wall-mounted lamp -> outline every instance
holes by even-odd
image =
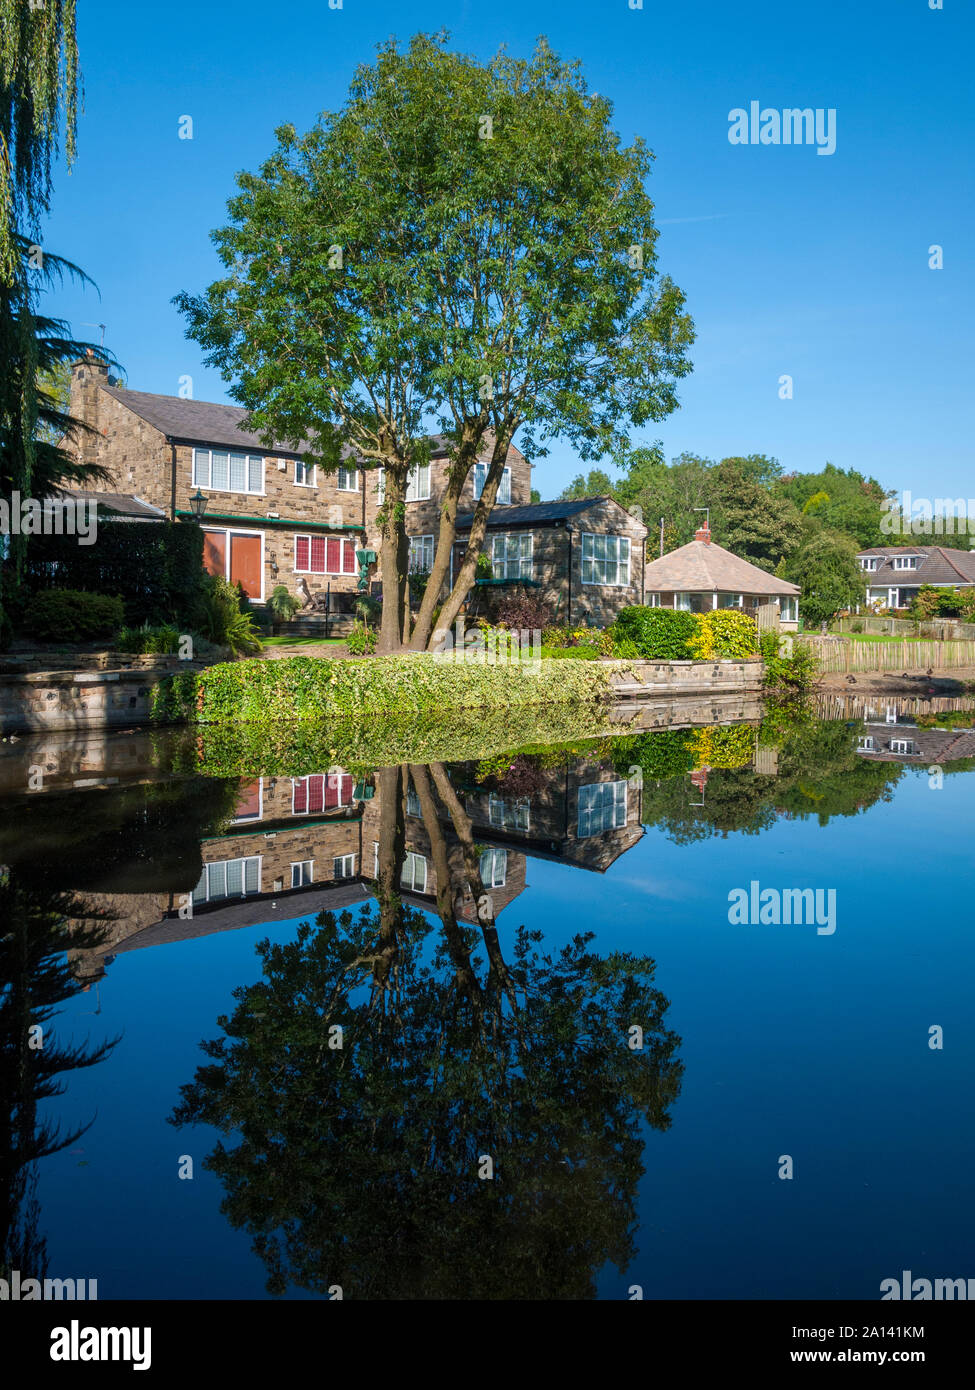
[[[196,493],[191,495],[189,500],[196,520],[201,521],[205,513],[208,503],[209,498],[198,489]]]
[[[279,571],[275,552],[271,552],[269,555],[269,565],[272,577],[276,578]]]

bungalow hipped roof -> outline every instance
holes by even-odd
[[[712,542],[693,540],[687,544],[649,563],[645,573],[645,589],[649,592],[696,592],[715,591],[756,595],[800,595],[798,586],[757,567]]]
[[[975,553],[955,548],[936,546],[899,546],[895,547],[870,547],[857,552],[860,557],[876,557],[879,562],[876,569],[868,572],[869,587],[880,586],[888,582],[903,586],[907,583],[911,585],[930,584],[938,586],[966,587],[975,584]],[[899,556],[918,556],[920,563],[915,570],[895,569],[893,559]]]

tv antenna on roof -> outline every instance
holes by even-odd
[[[104,348],[104,342],[106,326],[104,323],[95,323],[86,321],[82,321],[81,326],[92,326],[100,328],[101,334],[100,346]]]

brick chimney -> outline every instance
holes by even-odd
[[[70,414],[88,425],[96,434],[83,433],[72,441],[80,461],[86,464],[99,463],[100,443],[98,436],[102,433],[99,407],[100,387],[109,385],[109,367],[95,355],[92,349],[88,349],[86,356],[71,363]]]
[[[696,531],[694,537],[695,541],[700,541],[710,545],[711,541],[711,533],[709,527],[705,525]]]

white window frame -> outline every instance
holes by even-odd
[[[860,556],[860,566],[863,571],[874,572],[878,569],[879,561],[879,557],[873,556]]]
[[[515,532],[492,535],[492,574],[495,579],[523,579],[531,580],[533,576],[533,532]],[[514,555],[510,554],[513,548],[518,552]],[[513,565],[517,572],[511,573]],[[527,539],[527,556],[525,543]]]
[[[350,468],[344,465],[340,465],[336,472],[336,484],[337,490],[347,492],[358,493],[360,489],[359,486],[359,470],[356,468]],[[347,480],[351,476],[353,485],[349,486]],[[343,483],[343,474],[346,480]]]
[[[508,801],[494,793],[489,794],[488,816],[490,825],[495,828],[512,831],[525,832],[530,831],[530,799],[526,797]]]
[[[333,856],[333,879],[347,879],[355,877],[355,853]]]
[[[263,818],[263,775],[258,780],[259,809],[256,815],[251,815],[235,816],[231,824],[249,823],[262,820]]]
[[[311,885],[314,880],[314,859],[291,862],[291,888],[299,888]]]
[[[265,456],[230,448],[214,449],[203,449],[193,448],[191,469],[192,485],[204,491],[211,491],[246,496],[264,496],[266,492],[265,483]],[[214,453],[227,455],[227,487],[212,487],[212,457]],[[243,457],[245,461],[245,485],[244,489],[231,487],[230,468],[230,456]],[[251,489],[250,484],[251,472],[250,465],[252,461],[260,461],[260,489]]]
[[[409,545],[408,568],[410,573],[430,573],[433,567],[434,553],[434,535],[431,533],[422,535],[409,537]],[[418,554],[421,550],[424,558],[429,554],[429,563],[421,563]]]
[[[294,459],[294,482],[296,486],[311,488],[317,488],[317,465],[305,463],[302,459]]]
[[[343,534],[338,535],[320,532],[312,533],[297,532],[293,534],[294,574],[326,575],[352,578],[359,574],[358,564],[355,558],[356,542]],[[303,569],[298,566],[298,540],[308,539],[308,558],[310,567],[312,554],[311,541],[316,538],[325,540],[325,568],[321,570]],[[339,539],[342,543],[342,561],[344,565],[345,546],[352,546],[354,570],[341,569],[334,571],[327,569],[329,539]]]
[[[580,568],[582,585],[621,588],[630,586],[632,550],[630,538],[616,533],[594,533],[582,532],[581,537]],[[597,565],[608,566],[612,563],[615,567],[615,580],[595,578]],[[615,559],[611,561],[609,557],[610,542],[614,543]],[[625,563],[625,579],[621,580],[619,576]],[[603,553],[598,555],[600,548]],[[608,568],[602,572],[608,573]]]
[[[511,505],[511,466],[505,466],[499,481],[495,504],[500,506]],[[476,502],[482,495],[487,478],[490,466],[487,462],[476,462],[473,467],[473,495]]]
[[[354,793],[355,782],[352,774],[341,768],[332,773],[323,773],[307,774],[292,777],[292,815],[325,815],[327,811],[353,805],[355,798],[352,794],[347,801],[342,798],[343,787],[342,778],[354,783],[351,789]],[[297,787],[304,783],[306,807],[311,798],[309,782],[312,777],[322,777],[322,809],[317,811],[305,810],[300,812],[295,809]],[[330,808],[326,805],[329,776],[339,776],[339,798],[335,807]]]
[[[661,598],[662,596],[660,592],[647,594],[648,602],[648,606],[652,608],[657,608],[661,607]]]
[[[244,527],[203,524],[203,531],[217,534],[222,534],[225,538],[225,567],[224,578],[230,583],[231,561],[231,539],[234,535],[259,537],[261,544],[261,562],[260,566],[261,580],[261,592],[259,598],[251,601],[261,603],[265,601],[267,577],[266,572],[266,553],[265,532]]]
[[[410,502],[429,500],[431,496],[431,467],[429,463],[416,465],[409,471],[405,501]]]
[[[377,502],[379,506],[383,506],[385,499],[385,466],[378,466],[375,471],[376,473],[376,490]]]
[[[262,855],[238,857],[204,863],[201,877],[192,894],[192,904],[220,901],[257,895],[261,893]],[[211,893],[210,882],[215,870],[222,868],[224,884],[226,889],[227,870],[232,864],[240,867],[242,893]],[[256,886],[247,888],[248,867],[256,865]],[[205,886],[201,895],[201,885]]]
[[[892,566],[895,571],[916,570],[918,566],[919,557],[915,555],[909,555],[907,556],[894,556],[892,560]]]
[[[889,745],[890,752],[905,755],[913,755],[917,752],[915,741],[911,739],[891,739]]]
[[[487,889],[503,888],[506,883],[507,857],[507,850],[499,847],[488,847],[482,852],[479,862],[479,871],[482,884]]]
[[[874,740],[872,735],[860,735],[857,739],[857,751],[874,751]]]
[[[624,780],[590,783],[579,787],[578,802],[577,833],[579,839],[589,838],[604,831],[626,827],[628,811],[628,783]]]
[[[419,894],[425,894],[427,890],[428,873],[426,857],[411,851],[407,851],[401,872],[400,887]],[[418,873],[418,866],[422,866],[422,875]],[[418,879],[422,879],[422,885],[417,887]]]
[[[798,596],[780,596],[780,620],[784,622],[798,622]]]

